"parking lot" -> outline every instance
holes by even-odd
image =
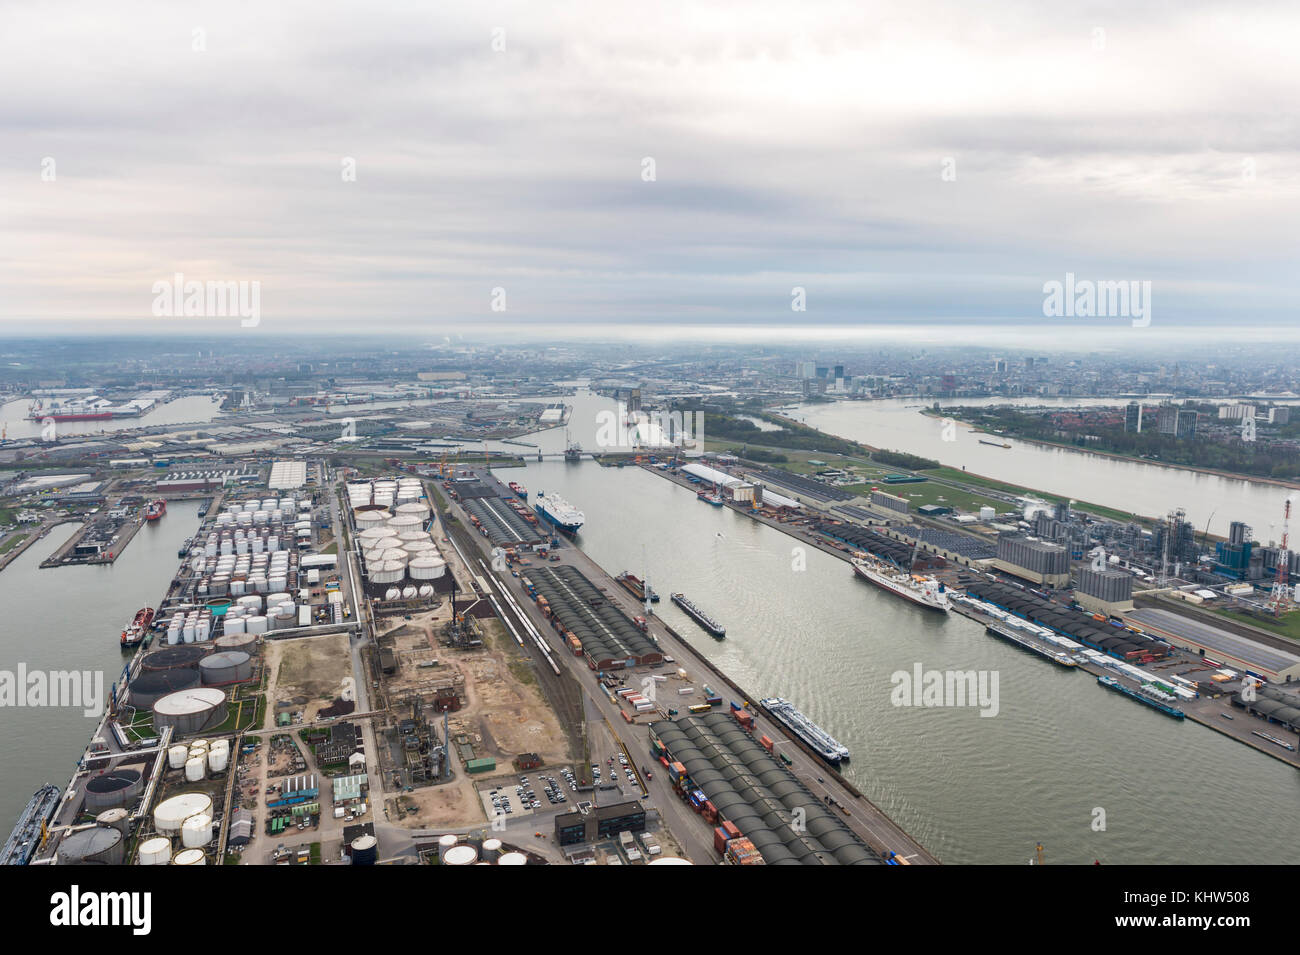
[[[497,815],[503,815],[510,819],[526,818],[530,815],[550,810],[567,811],[576,801],[578,781],[571,767],[566,766],[558,770],[538,770],[522,774],[511,781],[500,781],[479,790],[485,814],[490,819]]]

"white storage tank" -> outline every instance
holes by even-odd
[[[205,776],[205,760],[200,756],[195,756],[188,759],[185,765],[185,777],[188,782],[197,782],[203,780]]]
[[[210,816],[212,807],[211,797],[203,793],[193,792],[177,795],[161,802],[154,808],[154,828],[161,835],[179,835],[184,821],[190,817],[205,814]]]
[[[171,843],[169,839],[162,837],[156,837],[142,842],[139,848],[138,859],[138,865],[167,865],[171,860]]]
[[[206,865],[206,857],[204,851],[199,848],[187,848],[176,854],[172,861],[172,865]]]
[[[474,865],[478,860],[478,854],[472,845],[462,844],[451,847],[442,854],[442,864],[446,865],[459,866]]]
[[[184,745],[173,745],[168,750],[168,767],[174,770],[183,768],[188,758],[188,748]]]
[[[186,848],[197,848],[205,846],[212,840],[213,821],[211,816],[205,813],[192,816],[184,821],[181,831],[182,845]]]

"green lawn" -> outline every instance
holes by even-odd
[[[1254,626],[1293,640],[1300,641],[1300,611],[1292,611],[1274,619],[1260,617],[1226,609],[1214,608],[1207,608],[1220,617],[1240,623]]]
[[[24,542],[30,536],[26,533],[16,533],[9,537],[0,544],[0,556],[7,553]]]

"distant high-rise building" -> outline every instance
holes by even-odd
[[[817,377],[817,370],[816,363],[812,361],[800,361],[796,363],[796,377],[803,379],[811,379]]]
[[[1177,431],[1179,410],[1176,406],[1166,404],[1160,406],[1158,410],[1158,430],[1161,435],[1175,435]]]
[[[1194,438],[1196,434],[1197,421],[1198,415],[1196,411],[1192,410],[1181,410],[1177,413],[1176,420],[1175,433],[1177,438]]]
[[[1283,406],[1275,406],[1269,408],[1268,420],[1270,424],[1284,425],[1289,423],[1289,407]]]
[[[1025,367],[1027,369],[1031,369],[1034,367],[1035,359],[1032,357],[1026,357],[1024,361]]]
[[[842,379],[845,377],[844,372],[844,366],[841,364],[834,366],[834,372],[833,379]]]
[[[1142,405],[1138,402],[1130,402],[1126,409],[1125,422],[1125,431],[1128,433],[1140,433],[1142,429],[1142,418],[1143,410]]]
[[[1254,417],[1256,414],[1256,407],[1252,404],[1236,404],[1232,405],[1221,405],[1218,410],[1218,420],[1241,421],[1248,417]]]
[[[821,379],[826,379],[829,374],[829,368],[822,366],[818,366],[815,370],[815,377]]]
[[[995,373],[1000,374],[1005,374],[1007,370],[1007,363],[1006,359],[1000,358],[995,360]]]

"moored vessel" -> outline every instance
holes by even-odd
[[[121,647],[126,648],[136,646],[143,641],[153,621],[155,613],[154,609],[150,607],[144,607],[139,610],[132,621],[121,633]]]
[[[783,698],[769,698],[760,700],[760,705],[775,719],[783,724],[828,762],[832,764],[837,764],[850,758],[849,750]]]
[[[851,562],[855,574],[879,587],[925,608],[946,613],[951,607],[943,584],[932,577],[907,573],[873,555],[854,556]]]

